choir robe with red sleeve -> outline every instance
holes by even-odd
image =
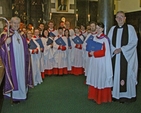
[[[88,52],[89,57],[91,57],[89,64],[89,66],[87,74],[86,84],[89,85],[88,95],[88,99],[93,99],[97,104],[101,104],[103,102],[110,102],[112,101],[111,88],[113,86],[113,82],[112,79],[113,75],[111,59],[110,53],[109,42],[107,38],[103,38],[99,39],[100,38],[94,38],[94,42],[95,41],[102,43],[103,45],[102,49],[98,51],[93,52],[93,56],[91,56]]]
[[[85,73],[85,76],[87,76],[87,72],[89,71],[87,71],[89,67],[89,62],[92,57],[89,57],[88,55],[88,51],[86,51],[86,47],[87,43],[85,42],[91,37],[89,36],[93,36],[93,39],[96,35],[96,33],[89,33],[84,41],[83,46],[83,65]]]
[[[54,62],[53,51],[53,47],[52,49],[51,45],[47,45],[47,43],[44,47],[44,54],[45,60],[44,58],[45,64],[44,62],[45,68],[45,74],[51,76],[49,75],[53,75],[53,66]],[[46,43],[48,39],[48,38],[46,38]],[[52,37],[48,37],[50,38]]]
[[[49,34],[50,32],[54,34],[56,37],[58,35],[58,31],[55,29],[51,29],[50,27],[48,30]],[[52,38],[54,38],[53,36]]]
[[[44,52],[44,47],[43,49],[42,51],[40,51],[41,56],[40,61],[40,67],[41,75],[44,80],[45,77],[45,72],[44,74],[45,68],[45,61],[44,63],[45,57]],[[46,42],[46,38],[42,37],[40,37],[43,44],[43,45],[45,48]]]
[[[69,39],[70,39],[70,45],[68,44],[68,47],[66,51],[67,51],[67,70],[68,70],[68,74],[71,74],[71,71],[72,71],[71,53],[72,54],[72,37],[71,36],[69,36]],[[67,38],[67,37],[66,38]],[[68,39],[67,39],[68,40]]]
[[[65,36],[56,36],[54,40],[53,46],[54,58],[55,61],[53,66],[55,67],[53,69],[54,75],[60,75],[67,74],[67,54],[66,56],[67,52],[68,51],[66,51],[68,46],[67,39]],[[57,40],[59,37],[61,37],[66,44],[65,46],[62,46],[62,48],[59,46],[61,45],[59,45],[54,41]]]
[[[83,61],[83,52],[82,45],[84,44],[75,44],[72,40],[72,52],[71,56],[72,66],[72,72],[71,73],[77,76],[80,75],[84,74]],[[81,35],[79,35],[79,38],[83,41],[84,41],[84,37]],[[78,35],[75,35],[71,38],[73,39]]]
[[[43,81],[42,80],[40,66],[40,59],[41,57],[40,48],[39,44],[35,41],[37,39],[33,38],[32,38],[34,42],[37,46],[37,48],[35,49],[39,50],[35,53],[34,51],[36,50],[30,49],[29,49],[31,56],[31,61],[33,74],[33,78],[34,86],[38,86],[37,85],[42,83]]]

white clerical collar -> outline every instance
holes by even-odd
[[[17,34],[19,32],[16,30],[13,32]]]

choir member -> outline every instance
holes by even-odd
[[[72,74],[77,75],[75,76],[79,75],[84,74],[83,61],[83,51],[82,46],[84,39],[84,38],[81,33],[80,30],[80,28],[79,27],[75,27],[74,32],[75,30],[75,34],[72,38],[73,42],[72,40],[72,56],[71,54],[72,58],[71,56],[72,66]]]
[[[96,21],[95,23],[94,21],[90,23],[90,31],[91,31],[87,36],[83,44],[83,51],[84,49],[83,55],[83,59],[84,63],[83,64],[85,71],[85,77],[87,75],[87,71],[89,67],[89,62],[91,58],[92,57],[88,57],[88,51],[86,51],[86,47],[87,41],[89,41],[93,40],[93,38],[97,35],[96,30]]]
[[[86,49],[88,52],[89,57],[91,57],[87,74],[86,84],[89,86],[88,93],[88,99],[92,99],[93,100],[98,104],[109,102],[111,102],[112,101],[111,88],[113,86],[112,79],[113,76],[112,65],[110,53],[110,48],[109,41],[106,35],[103,34],[104,26],[104,24],[100,22],[99,24],[98,22],[96,26],[97,36],[93,38],[93,41],[88,41],[87,44]]]
[[[70,33],[70,36],[73,36],[75,34],[73,29],[71,28],[70,27],[70,23],[71,22],[67,21],[65,23],[65,29],[68,29]]]
[[[32,31],[33,34],[34,31],[34,27],[32,23],[30,23],[27,25],[27,29]]]
[[[44,47],[44,55],[45,59],[44,60],[45,64],[44,62],[45,70],[45,74],[51,76],[49,75],[53,75],[53,66],[54,62],[53,51],[53,38],[49,36],[49,31],[46,29],[44,29],[43,33],[43,37],[46,39]]]
[[[72,56],[71,57],[72,53],[72,37],[70,35],[69,29],[65,29],[64,34],[64,35],[67,39],[68,48],[67,49],[67,69],[69,74],[71,74],[72,66],[71,58]]]
[[[86,28],[87,27],[83,24],[80,25],[80,30],[83,36],[84,36],[84,41],[85,39],[86,38],[88,33],[87,34]]]
[[[64,35],[63,37],[63,29],[64,28],[60,27],[58,29],[58,35],[55,37],[53,45],[54,55],[55,62],[54,66],[54,70],[53,70],[55,75],[58,75],[56,74],[60,75],[67,74],[67,54],[66,56],[67,52],[66,54],[67,44],[67,39]]]
[[[40,23],[39,26],[40,33],[40,37],[44,36],[43,35],[43,33],[44,27],[45,29],[44,23]]]
[[[52,37],[54,40],[54,37],[58,35],[58,31],[54,28],[54,22],[53,21],[49,21],[48,26],[49,37]]]
[[[34,29],[34,35],[32,37],[33,42],[34,42],[37,47],[34,49],[30,49],[31,56],[32,60],[33,74],[34,86],[38,85],[36,84],[40,84],[44,81],[42,81],[42,77],[41,76],[44,71],[44,66],[43,68],[41,63],[42,57],[42,55],[43,49],[37,41],[40,40],[39,33],[39,29]]]

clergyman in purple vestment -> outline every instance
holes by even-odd
[[[26,37],[23,37],[18,30],[19,28],[20,22],[20,18],[16,17],[12,17],[10,22],[11,26],[10,31],[10,35],[11,36],[7,37],[7,33],[2,33],[0,37],[0,53],[3,63],[5,67],[5,78],[4,93],[5,96],[8,97],[12,98],[13,102],[18,103],[16,102],[20,102],[20,100],[24,100],[27,99],[28,86],[31,87],[33,87],[32,70],[30,63],[30,57],[27,44]]]

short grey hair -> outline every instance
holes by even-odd
[[[16,21],[20,23],[21,22],[20,18],[15,16],[16,17],[12,17],[10,21],[12,23],[14,21]]]

